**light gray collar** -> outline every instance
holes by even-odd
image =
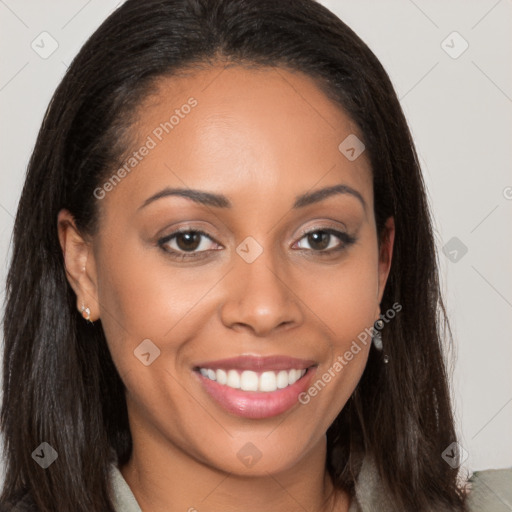
[[[367,455],[364,459],[357,479],[355,483],[355,496],[351,504],[348,512],[373,512],[378,510],[380,512],[395,512],[395,509],[390,502],[389,497],[389,493],[378,473],[377,468],[372,458]]]
[[[114,494],[114,505],[116,512],[142,512],[142,511],[130,488],[119,469],[118,466],[112,463],[110,468],[112,485]]]

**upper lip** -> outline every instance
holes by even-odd
[[[282,355],[264,356],[243,355],[241,356],[219,360],[203,362],[195,365],[195,369],[203,368],[208,369],[221,369],[228,370],[233,369],[259,371],[263,370],[274,371],[296,369],[306,369],[317,364],[315,361],[311,360],[300,359]]]

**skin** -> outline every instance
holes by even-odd
[[[372,176],[366,152],[351,162],[337,148],[350,133],[362,137],[357,127],[338,105],[329,100],[309,76],[280,69],[251,69],[216,65],[185,76],[161,79],[158,91],[145,101],[133,130],[138,142],[130,149],[135,151],[169,114],[193,97],[199,102],[118,185],[99,201],[102,215],[98,232],[92,237],[80,235],[69,212],[62,209],[57,222],[69,281],[77,296],[77,309],[84,303],[91,311],[91,321],[101,320],[113,359],[127,389],[126,396],[134,448],[130,461],[120,469],[143,510],[160,511],[195,509],[200,512],[240,510],[240,502],[246,512],[266,510],[348,511],[350,497],[342,490],[334,494],[331,480],[325,469],[326,431],[352,393],[364,370],[370,346],[366,345],[307,405],[298,404],[277,417],[255,420],[238,417],[219,407],[205,392],[191,369],[198,362],[244,355],[284,355],[317,361],[317,377],[325,373],[365,328],[372,326],[380,313],[380,304],[391,263],[394,235],[393,218],[389,218],[379,251],[374,214]],[[158,245],[158,240],[180,227],[204,230],[211,238],[201,236],[193,250],[199,257],[180,262]],[[140,208],[143,202],[166,187],[193,188],[228,196],[232,209],[201,205],[182,197],[164,197]],[[342,183],[360,192],[366,207],[351,194],[338,194],[297,210],[291,208],[297,195]],[[330,228],[351,234],[358,240],[323,258],[322,251],[344,245],[334,234],[323,247],[303,234]],[[249,235],[263,248],[262,254],[249,264],[236,253],[237,246]],[[162,353],[147,367],[133,353],[143,339],[150,339]],[[261,452],[260,461],[247,468],[236,455],[249,442]],[[166,247],[186,253],[186,240],[173,238]]]

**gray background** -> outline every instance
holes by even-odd
[[[403,0],[386,1],[322,0],[323,4],[338,14],[371,47],[391,76],[416,141],[434,215],[444,291],[455,339],[453,390],[455,412],[462,448],[468,456],[463,464],[469,471],[512,466],[512,342],[512,243],[511,239],[512,177],[510,170],[512,138],[512,44],[512,0],[449,1]],[[0,0],[0,107],[2,115],[0,129],[1,166],[0,173],[0,290],[2,302],[14,218],[28,160],[47,104],[70,62],[88,37],[120,2],[101,0]],[[59,47],[48,57],[53,44]]]

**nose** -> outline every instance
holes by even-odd
[[[226,327],[238,330],[249,330],[254,335],[263,337],[271,334],[278,329],[292,328],[301,324],[303,320],[303,313],[300,300],[283,262],[277,264],[270,250],[265,249],[255,261],[248,263],[236,254],[234,264],[226,280],[225,298],[220,309],[221,320]]]

